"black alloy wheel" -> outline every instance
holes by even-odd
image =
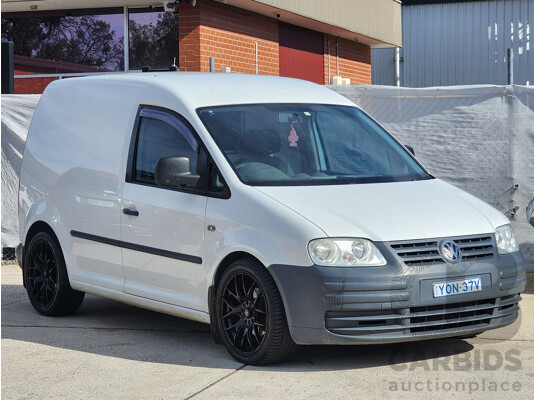
[[[64,258],[60,245],[51,232],[44,231],[36,234],[24,248],[23,272],[27,293],[30,301],[35,310],[44,315],[55,316],[72,314],[81,306],[85,293],[74,290],[70,286]]]
[[[31,253],[29,256],[29,262],[27,266],[27,280],[28,290],[31,294],[36,304],[41,308],[49,308],[57,294],[58,288],[58,272],[57,259],[53,249],[48,241],[41,238],[35,242],[31,249]]]
[[[261,365],[277,362],[287,357],[292,353],[296,346],[290,335],[281,296],[275,283],[267,269],[254,258],[245,257],[236,261],[229,266],[223,274],[217,287],[216,300],[216,310],[218,329],[223,343],[231,355],[237,360],[246,364]]]
[[[224,287],[221,306],[222,312],[222,323],[225,337],[228,341],[232,342],[234,349],[242,355],[247,356],[255,353],[261,346],[265,338],[267,322],[267,306],[265,297],[259,284],[255,278],[246,272],[242,272],[234,274]]]

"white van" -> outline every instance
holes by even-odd
[[[484,202],[430,175],[410,152],[356,105],[329,89],[304,81],[275,77],[232,74],[174,73],[139,73],[58,80],[49,85],[38,104],[28,136],[21,172],[19,206],[21,244],[17,252],[29,298],[35,310],[44,315],[61,315],[76,312],[87,292],[142,307],[210,324],[213,336],[239,361],[251,364],[271,363],[286,357],[297,344],[357,344],[394,342],[471,335],[512,323],[518,316],[520,295],[525,285],[525,266],[508,219]]]

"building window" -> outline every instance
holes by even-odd
[[[59,13],[42,13],[37,15],[30,13],[21,13],[13,17],[2,18],[2,40],[8,40],[14,42],[14,52],[23,71],[30,73],[89,72],[110,71],[120,71],[124,69],[123,24],[123,14],[114,10],[83,10],[83,14],[77,15],[76,11]]]
[[[145,9],[129,9],[129,70],[139,70],[144,66],[149,66],[153,68],[164,68],[176,63],[178,55],[178,18],[176,14],[164,12],[162,7],[149,10]]]
[[[2,14],[2,41],[8,40],[14,42],[15,66],[15,75],[26,74],[57,74],[139,70],[146,65],[156,68],[163,68],[172,65],[178,57],[178,14],[164,12],[163,7],[139,8],[129,8],[125,17],[124,8],[111,8],[29,12]],[[124,21],[128,21],[128,49],[125,53]]]

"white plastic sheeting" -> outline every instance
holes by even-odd
[[[19,243],[18,230],[17,202],[18,196],[18,180],[27,132],[29,128],[32,117],[41,95],[2,95],[1,120],[1,176],[2,180],[1,185],[2,197],[1,208],[2,214],[1,229],[2,233],[1,240],[2,248],[7,247],[14,247]]]
[[[533,271],[533,228],[526,219],[526,207],[533,198],[534,162],[533,154],[534,134],[533,99],[533,87],[519,86],[457,86],[415,89],[386,86],[349,85],[345,86],[330,86],[330,88],[347,97],[365,110],[403,143],[414,147],[417,157],[432,175],[451,183],[491,204],[511,219],[529,270]]]
[[[525,209],[533,196],[533,88],[517,86],[464,86],[417,89],[376,86],[351,85],[330,87],[358,104],[401,141],[414,147],[418,158],[433,175],[457,186],[493,205],[511,219],[529,270],[533,271],[533,227],[527,222]],[[39,95],[2,95],[2,247],[14,247],[18,242],[17,200],[18,177],[25,138]]]

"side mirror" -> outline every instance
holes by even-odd
[[[411,153],[412,153],[413,156],[415,156],[415,152],[413,147],[409,145],[405,145],[406,149]]]
[[[158,160],[155,170],[155,181],[158,186],[177,187],[196,187],[200,179],[200,175],[191,172],[190,161],[189,157],[177,156],[173,156],[169,157],[165,157]]]

